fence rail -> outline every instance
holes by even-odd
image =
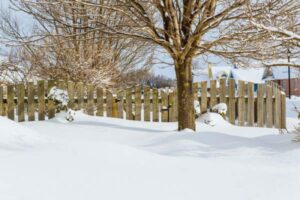
[[[35,84],[31,82],[26,84],[10,85],[0,87],[0,115],[6,116],[10,119],[21,122],[26,120],[31,121],[36,120],[36,113],[38,120],[52,119],[55,115],[55,106],[53,100],[47,98],[48,93],[53,86],[67,90],[70,98],[69,107],[75,109],[84,109],[87,114],[92,115],[126,119],[129,120],[163,122],[174,122],[178,120],[177,103],[177,94],[176,89],[164,88],[162,89],[138,86],[124,89],[111,91],[105,89],[79,83],[49,80],[49,81],[40,80]],[[285,94],[277,87],[271,84],[259,84],[254,91],[254,84],[241,81],[237,83],[232,79],[226,80],[223,79],[219,81],[211,80],[210,83],[206,82],[194,83],[194,100],[199,102],[201,113],[207,112],[215,105],[219,103],[226,103],[228,107],[228,114],[226,118],[230,123],[242,126],[275,127],[282,129],[286,128],[285,105]]]

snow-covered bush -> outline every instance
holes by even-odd
[[[56,109],[56,113],[58,113],[61,111],[66,111],[67,113],[66,117],[65,117],[67,121],[74,121],[75,113],[75,111],[69,108],[68,107],[69,98],[68,93],[66,90],[59,89],[56,87],[52,87],[49,92],[48,98],[54,101],[55,103]]]
[[[220,103],[218,104],[214,106],[213,105],[212,111],[219,114],[224,118],[226,117],[227,109],[227,105],[224,103]]]

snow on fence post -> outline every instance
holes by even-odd
[[[34,100],[35,92],[34,84],[33,82],[29,82],[28,84],[27,82],[27,104],[28,120],[31,121],[35,121],[35,98]]]
[[[123,119],[123,112],[124,96],[124,91],[122,90],[120,91],[118,91],[117,94],[117,106],[118,114],[118,118]]]
[[[274,127],[273,126],[273,90],[271,86],[267,85],[266,88],[266,99],[267,97],[266,102],[266,124],[268,128]]]
[[[108,90],[106,88],[106,116],[108,117],[112,117],[112,112],[113,114],[112,110],[113,106],[113,98],[112,93]]]
[[[88,115],[92,115],[93,117],[94,113],[94,86],[89,84],[87,87],[87,101],[86,110]]]
[[[103,116],[103,106],[104,102],[103,97],[103,88],[98,87],[96,90],[98,91],[96,91],[97,99],[97,109],[96,116]]]
[[[275,88],[275,127],[277,128],[281,128],[281,115],[282,117],[281,112],[281,91],[277,88]]]
[[[126,119],[129,120],[133,120],[132,105],[132,88],[127,88],[126,91]]]
[[[152,91],[152,110],[153,120],[154,122],[158,122],[159,120],[159,104],[158,97],[159,99],[158,94],[158,90],[157,88],[153,88]]]
[[[4,107],[3,104],[4,106],[3,99],[3,88],[4,87],[0,86],[0,116],[4,116]]]
[[[49,99],[49,93],[51,89],[52,88],[56,85],[55,84],[54,80],[49,80],[48,82],[47,97],[48,114],[48,119],[54,118],[55,116],[55,105],[53,100],[51,99]]]
[[[141,104],[141,86],[139,85],[135,87],[135,108],[134,106],[135,110],[135,118],[133,118],[137,121],[141,121],[141,107],[142,109]]]
[[[143,106],[144,110],[144,121],[150,121],[150,88],[148,86],[144,86],[143,90],[144,102]]]
[[[226,98],[226,79],[222,78],[221,80],[220,78],[220,90],[219,95],[220,99],[220,103],[227,103]]]
[[[263,127],[264,125],[264,85],[260,84],[258,85],[257,96],[257,126],[259,127]]]
[[[165,92],[163,89],[160,89],[161,103],[160,109],[161,111],[161,121],[164,122],[168,122],[168,112],[169,110],[168,105],[169,107],[168,100],[168,88],[165,88]]]
[[[217,93],[216,84],[216,80],[210,80],[210,109],[214,108],[212,107],[215,106],[217,103]]]
[[[84,89],[83,84],[82,82],[78,82],[76,85],[76,89],[77,103],[77,109],[83,109],[84,107]]]
[[[253,126],[254,124],[254,84],[252,82],[248,82],[248,102],[247,119],[247,125],[249,126]]]
[[[286,129],[286,94],[283,92],[281,92],[281,129]]]
[[[244,90],[245,86],[245,85],[244,81],[239,80],[238,85],[238,125],[240,126],[244,126],[245,120],[245,88]]]
[[[235,80],[233,79],[229,79],[229,121],[231,124],[235,124],[235,116],[236,118],[235,114],[237,113],[235,113],[236,109],[235,108],[235,100],[236,102],[235,95]]]
[[[40,80],[36,83],[39,85],[37,85],[38,101],[38,120],[41,121],[45,120],[45,84],[44,80]]]
[[[67,86],[68,98],[69,96],[68,108],[74,109],[74,86],[75,86],[74,82],[70,81],[69,80]]]
[[[201,109],[201,113],[206,113],[207,111],[207,83],[208,82],[205,81],[201,82],[201,103],[200,101],[201,107],[200,105]]]
[[[18,122],[22,122],[25,121],[25,115],[24,110],[25,112],[24,105],[25,89],[24,84],[18,84],[17,86],[16,84],[17,96],[17,108]]]

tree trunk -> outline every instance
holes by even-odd
[[[177,83],[178,97],[177,95],[178,101],[178,130],[190,129],[195,130],[194,98],[193,94],[192,73],[192,58],[187,58],[181,62],[175,61],[176,69]]]

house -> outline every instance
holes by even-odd
[[[288,67],[284,66],[280,67],[274,67],[266,68],[263,78],[266,81],[272,81],[276,83],[280,86],[283,91],[285,91],[287,96],[289,96],[289,78]],[[299,89],[300,83],[300,69],[295,67],[290,67],[290,85],[291,95],[298,96],[300,96],[300,87]]]

